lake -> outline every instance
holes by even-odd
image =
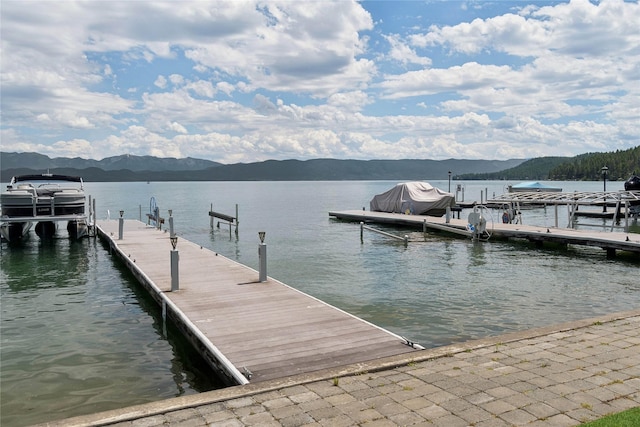
[[[172,208],[178,239],[188,239],[257,270],[258,264],[258,231],[266,232],[268,275],[428,348],[640,307],[639,258],[607,259],[605,251],[595,248],[540,248],[525,242],[478,242],[436,233],[423,235],[421,231],[388,227],[384,230],[411,237],[408,245],[367,231],[361,244],[359,225],[329,218],[328,211],[368,208],[371,197],[394,186],[396,181],[335,181],[327,182],[193,182],[85,183],[85,192],[95,198],[98,218],[116,218],[122,209],[126,219],[144,219],[153,196],[164,217]],[[17,248],[2,244],[0,265],[1,325],[1,425],[20,426],[206,391],[222,386],[215,376],[173,328],[162,323],[160,309],[144,293],[131,274],[94,238],[70,242],[64,229],[52,241],[40,241],[33,231],[29,240]],[[463,182],[453,181],[452,190],[461,184],[465,201],[480,200],[482,191],[491,196],[506,192],[507,181]],[[224,225],[211,231],[208,212],[213,203],[213,210],[235,216],[236,203],[239,211],[239,232],[237,237]],[[523,209],[523,223],[550,226],[555,224],[554,208]],[[566,191],[600,191],[602,182],[550,182]],[[603,224],[602,220],[580,219],[579,229]],[[622,190],[623,182],[607,182],[608,191]],[[566,208],[560,208],[560,227],[567,226]],[[431,184],[447,191],[449,182],[431,180]]]

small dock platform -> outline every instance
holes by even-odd
[[[570,229],[495,222],[497,223],[488,223],[486,227],[492,238],[513,239],[526,239],[535,243],[552,242],[558,244],[568,244],[599,247],[607,251],[608,255],[615,255],[615,251],[625,251],[640,254],[640,233],[586,231]],[[328,216],[343,220],[357,222],[398,225],[419,229],[427,229],[443,231],[473,238],[473,233],[467,230],[467,220],[451,218],[447,224],[445,217],[435,217],[397,213],[375,212],[359,210],[331,211]]]
[[[270,277],[264,282],[259,281],[259,272],[180,237],[176,248],[179,253],[179,290],[171,292],[170,240],[169,233],[135,220],[124,219],[122,239],[118,239],[119,233],[119,220],[97,221],[96,232],[107,244],[111,253],[120,257],[129,269],[192,343],[210,365],[223,374],[229,384],[243,384],[283,378],[412,352],[416,350],[403,338],[292,288]]]

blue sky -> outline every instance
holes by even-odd
[[[53,157],[101,158],[123,154],[202,158],[224,163],[253,162],[274,159],[498,159],[564,156],[629,149],[640,144],[640,3],[636,1],[610,0],[599,1],[303,1],[65,1],[3,0],[0,8],[1,54],[1,151],[38,152]]]

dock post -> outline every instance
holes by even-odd
[[[171,236],[170,240],[172,247],[170,254],[171,272],[171,292],[179,291],[179,251],[176,250],[177,242],[177,236]]]
[[[625,219],[624,232],[627,233],[629,232],[629,203],[626,199],[624,203],[625,215]]]
[[[174,219],[172,216],[172,209],[170,209],[168,210],[169,216],[169,225],[170,237],[174,237],[175,236],[174,227]]]
[[[167,327],[166,323],[167,313],[167,308],[166,299],[162,298],[162,315],[163,327],[162,325],[163,331],[163,337],[167,337]]]
[[[124,218],[123,219],[124,210],[120,210],[119,212],[120,216],[119,219],[119,223],[118,240],[122,240],[123,238]]]
[[[450,206],[447,206],[446,209],[446,223],[448,224],[450,223],[451,215],[451,210]]]
[[[239,217],[238,214],[238,204],[235,205],[236,210],[235,223],[235,232],[236,238],[238,235]]]
[[[210,215],[210,226],[212,232],[214,229],[214,217]],[[211,202],[210,207],[210,213],[213,212],[213,205]]]
[[[362,244],[363,242],[363,234],[364,226],[364,222],[360,222],[360,238]]]
[[[266,232],[258,232],[259,236],[260,242],[258,249],[259,259],[259,282],[263,282],[267,281],[267,246],[264,242]]]

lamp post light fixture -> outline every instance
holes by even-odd
[[[259,264],[259,282],[267,282],[267,246],[264,242],[266,232],[262,231],[258,233],[260,241],[258,248]]]
[[[124,219],[123,217],[124,211],[125,210],[120,210],[119,213],[120,216],[118,220],[119,221],[118,228],[118,239],[121,240],[123,239]]]
[[[170,260],[171,282],[171,292],[179,291],[179,253],[176,249],[178,237],[174,235],[170,235],[170,242],[173,249],[170,253]]]
[[[603,192],[605,193],[604,198],[603,212],[605,213],[607,212],[606,195],[606,181],[609,168],[607,166],[603,166],[601,170],[603,177]]]
[[[168,222],[169,220],[169,225],[170,237],[171,237],[175,236],[174,225],[174,217],[172,217],[172,213],[173,211],[172,209],[168,209],[169,217]]]
[[[448,192],[451,193],[451,178],[452,172],[450,171],[448,171]]]

